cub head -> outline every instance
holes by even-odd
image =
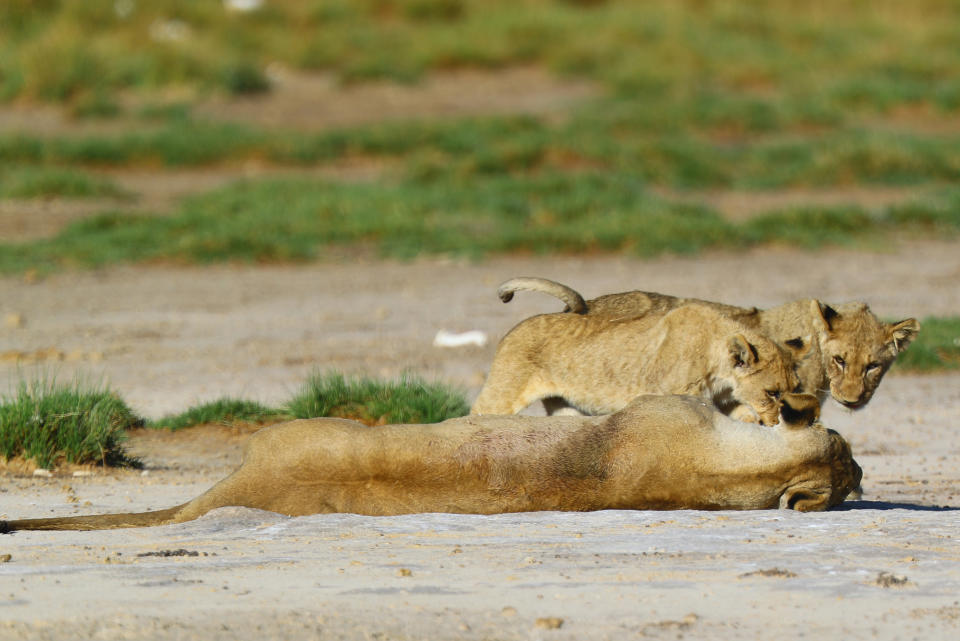
[[[799,385],[799,380],[794,370],[792,355],[772,341],[756,334],[749,336],[741,333],[729,337],[727,344],[728,356],[734,383],[732,393],[733,398],[740,403],[749,407],[755,412],[760,423],[768,426],[777,424],[780,418],[781,400],[783,395],[794,391]]]
[[[860,409],[868,403],[881,380],[900,352],[904,350],[916,336],[920,328],[919,322],[912,318],[895,323],[885,323],[876,318],[864,303],[852,303],[835,306],[826,305],[818,301],[812,301],[811,313],[818,328],[820,345],[825,369],[828,377],[831,396],[842,405],[850,409]]]

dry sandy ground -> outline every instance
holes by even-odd
[[[852,414],[828,404],[823,420],[849,438],[865,474],[866,499],[822,515],[772,512],[618,512],[476,516],[430,515],[378,518],[343,515],[292,518],[232,507],[183,525],[97,533],[19,533],[0,537],[0,611],[0,639],[340,639],[505,639],[752,638],[953,639],[960,635],[960,375],[889,376],[868,408]],[[406,370],[478,391],[498,337],[524,316],[561,308],[552,298],[526,293],[504,306],[493,293],[498,282],[515,275],[544,275],[569,283],[588,296],[637,288],[764,306],[799,297],[867,301],[883,317],[960,314],[960,243],[913,243],[881,254],[832,250],[812,255],[783,249],[640,261],[624,258],[500,258],[477,264],[430,260],[404,264],[363,261],[293,267],[124,268],[38,280],[0,279],[0,390],[38,369],[67,380],[76,372],[103,378],[140,412],[155,417],[226,394],[277,404],[290,397],[311,370],[327,367],[392,377]],[[0,476],[0,518],[159,508],[188,500],[224,475],[238,460],[244,431],[216,426],[171,436],[136,434],[130,443],[148,469],[45,478]],[[440,330],[484,330],[492,339],[486,347],[438,348],[431,343]]]

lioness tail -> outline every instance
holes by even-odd
[[[94,530],[149,526],[180,522],[176,515],[185,505],[180,505],[168,509],[137,513],[126,513],[46,518],[0,521],[0,534],[22,530]]]
[[[497,291],[499,297],[505,303],[513,299],[515,291],[534,291],[549,294],[559,299],[567,305],[567,311],[579,314],[587,313],[587,306],[582,296],[570,287],[548,279],[537,277],[518,277],[506,281],[500,285]]]

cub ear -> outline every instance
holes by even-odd
[[[790,429],[803,429],[810,426],[820,418],[820,405],[816,396],[812,394],[787,393],[782,395],[780,411],[781,422]]]
[[[729,339],[728,344],[729,353],[734,367],[746,367],[754,365],[758,359],[758,354],[756,349],[747,339],[743,334],[736,334]]]
[[[784,341],[784,345],[795,361],[809,354],[811,348],[813,343],[812,338],[810,335],[803,337],[796,337]]]
[[[913,341],[920,329],[920,324],[916,319],[910,318],[891,325],[890,328],[891,341],[897,353],[906,349],[909,344]]]
[[[822,331],[828,332],[832,331],[832,322],[839,316],[838,312],[827,304],[815,299],[811,300],[810,311],[815,326]]]

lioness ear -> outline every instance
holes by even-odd
[[[828,305],[815,299],[811,301],[811,315],[816,326],[822,331],[832,331],[832,321],[839,315],[837,311]]]
[[[793,429],[804,429],[813,424],[820,417],[820,405],[816,396],[812,394],[787,393],[782,396],[781,403],[781,420],[786,427]]]
[[[890,327],[891,338],[896,352],[898,353],[906,349],[916,336],[920,329],[920,325],[916,319],[911,318],[898,322]]]
[[[829,493],[825,494],[820,494],[812,490],[804,488],[789,488],[781,495],[779,505],[780,509],[792,509],[800,511],[824,511],[827,507],[827,502],[829,498]]]
[[[758,359],[758,355],[755,347],[741,334],[736,334],[729,339],[728,346],[729,351],[734,367],[744,367],[752,365],[756,363]]]

